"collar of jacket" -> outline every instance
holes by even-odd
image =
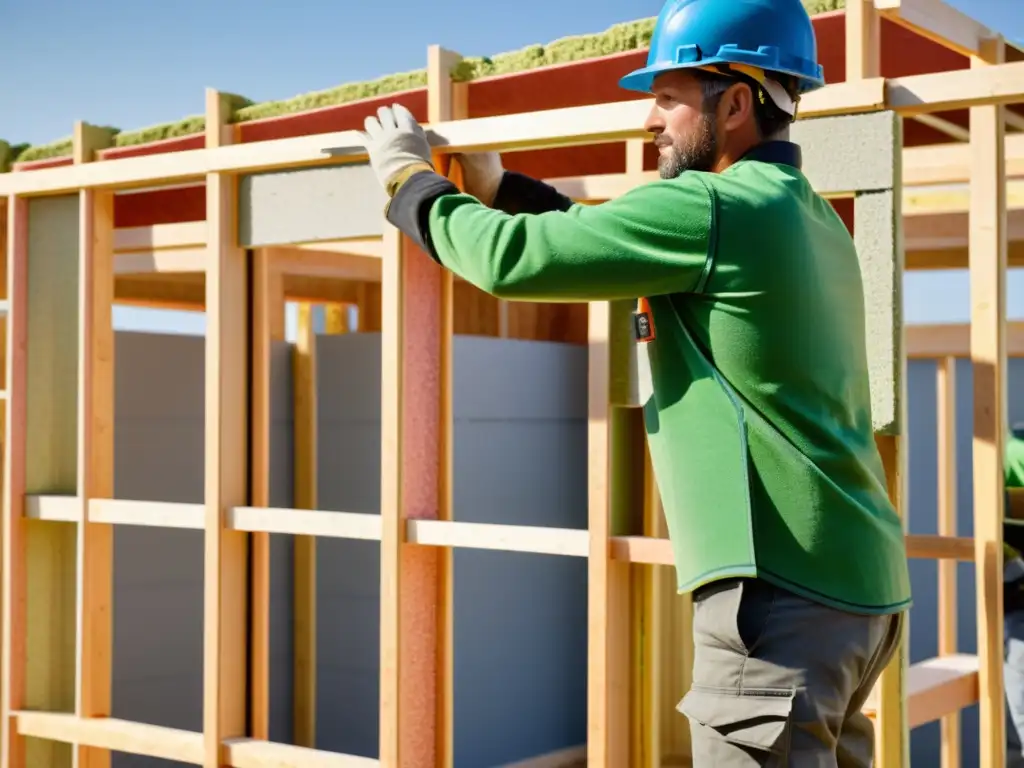
[[[761,143],[751,149],[741,157],[740,161],[750,160],[778,164],[790,165],[799,170],[802,166],[802,154],[800,146],[790,141],[776,140]]]

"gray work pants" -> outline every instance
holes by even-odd
[[[869,616],[842,612],[811,601],[758,579],[729,579],[709,585],[694,594],[694,657],[692,686],[678,706],[690,721],[694,768],[866,768],[873,764],[874,726],[861,711],[876,680],[897,649],[904,614]]]
[[[1004,684],[1007,708],[1006,726],[1007,744],[1006,768],[1024,768],[1024,753],[1021,746],[1024,735],[1024,610],[1017,610],[1006,613],[1004,617]]]

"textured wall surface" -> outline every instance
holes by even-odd
[[[383,213],[387,197],[368,164],[353,164],[329,167],[268,172],[243,176],[239,183],[239,244],[251,247],[378,235],[382,233]]]
[[[903,431],[899,423],[901,388],[900,378],[904,373],[902,361],[902,292],[903,284],[902,249],[898,247],[899,230],[901,217],[897,193],[892,190],[859,193],[854,204],[854,236],[862,271],[865,305],[865,320],[873,423],[876,433],[897,434]]]
[[[891,111],[806,119],[797,121],[791,128],[791,139],[801,145],[803,158],[803,171],[819,193],[829,195],[888,189],[893,188],[896,177],[894,171],[900,162],[898,140],[900,128],[899,119]]]
[[[825,195],[854,195],[854,236],[860,261],[865,298],[867,347],[874,428],[876,433],[897,434],[906,430],[899,422],[902,367],[901,358],[902,270],[901,157],[902,135],[900,118],[893,112],[884,111],[859,115],[848,115],[799,121],[792,127],[791,138],[802,146],[805,173],[818,192]]]

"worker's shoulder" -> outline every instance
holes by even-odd
[[[715,174],[707,174],[706,182],[722,195],[726,195],[738,204],[750,203],[762,208],[767,205],[791,205],[803,202],[814,193],[809,182],[800,170],[789,165],[755,161],[741,161],[731,166],[723,172]]]
[[[763,162],[740,162],[723,172],[687,171],[673,178],[652,180],[636,187],[618,199],[626,206],[639,207],[650,215],[657,215],[670,210],[676,217],[685,211],[694,213],[698,210],[707,210],[716,223],[721,223],[723,218],[737,224],[742,223],[736,219],[754,218],[763,222],[766,218],[782,221],[806,214],[807,205],[814,206],[822,202],[799,170]]]

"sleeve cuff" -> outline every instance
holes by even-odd
[[[432,246],[429,230],[429,213],[434,202],[440,197],[451,194],[459,194],[460,190],[454,183],[432,170],[422,170],[408,177],[395,192],[386,209],[386,219],[440,265],[440,259]]]
[[[506,171],[498,188],[492,207],[512,215],[519,214],[537,214],[555,211],[565,212],[574,205],[572,199],[559,192],[551,185],[517,172]]]

